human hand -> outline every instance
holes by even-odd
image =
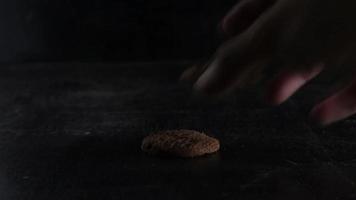
[[[356,65],[356,61],[353,57],[356,47],[356,1],[344,0],[337,1],[331,0],[241,0],[222,21],[222,28],[225,33],[230,36],[229,40],[220,47],[209,63],[203,66],[189,69],[183,73],[182,78],[194,82],[195,89],[206,94],[217,95],[229,93],[254,79],[255,74],[263,70],[278,69],[279,73],[272,80],[266,96],[268,101],[276,105],[281,104],[306,83],[315,77],[325,69],[331,69],[334,65],[336,69],[341,70],[342,64],[346,63],[352,68]],[[348,117],[356,112],[356,77],[349,86],[333,95],[314,107],[310,115],[313,119],[323,125]]]

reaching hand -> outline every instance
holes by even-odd
[[[333,67],[338,70],[347,63],[350,67],[350,74],[356,65],[356,60],[353,56],[356,52],[356,1],[346,0],[241,0],[222,21],[222,29],[231,38],[219,48],[209,63],[202,67],[196,67],[189,69],[183,73],[183,78],[194,82],[194,89],[212,95],[219,95],[231,92],[237,88],[242,87],[249,81],[254,81],[256,74],[263,70],[278,69],[279,73],[271,80],[271,84],[267,92],[268,101],[277,105],[282,103],[306,83],[324,70]],[[356,113],[356,78],[348,86],[314,107],[310,117],[324,125],[342,119]]]

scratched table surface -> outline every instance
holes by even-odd
[[[210,100],[193,95],[189,87],[177,82],[180,73],[190,62],[133,63],[121,64],[79,63],[44,63],[20,65],[5,65],[0,68],[0,200],[60,200],[83,199],[87,200],[132,199],[244,199],[248,200],[273,199],[323,199],[341,199],[345,200],[356,199],[356,119],[352,118],[324,129],[312,127],[306,119],[307,111],[325,90],[326,82],[317,80],[280,107],[268,107],[261,101],[258,90],[244,90],[226,98],[218,100]],[[194,159],[187,159],[149,156],[140,151],[140,145],[143,137],[152,132],[166,129],[191,129],[200,130],[221,140],[221,150],[215,154]]]

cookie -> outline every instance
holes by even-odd
[[[220,146],[219,140],[208,136],[203,133],[198,132],[193,130],[169,130],[167,131],[161,131],[150,135],[144,138],[142,144],[141,148],[144,152],[155,155],[160,154],[164,154],[173,155],[181,157],[195,157],[213,153],[219,150]]]

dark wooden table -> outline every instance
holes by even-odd
[[[222,100],[214,101],[194,97],[188,87],[177,83],[179,74],[188,63],[182,62],[137,64],[42,63],[38,64],[1,66],[0,74],[0,200],[59,200],[83,199],[87,200],[128,199],[281,199],[323,199],[356,199],[356,119],[352,118],[327,128],[322,129],[314,128],[306,122],[307,111],[325,87],[325,82],[315,82],[291,100],[277,108],[269,107],[260,102],[256,90],[246,90]],[[198,129],[221,139],[221,151],[214,155],[193,159],[150,157],[141,152],[140,144],[143,137],[156,129]]]

